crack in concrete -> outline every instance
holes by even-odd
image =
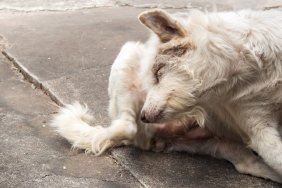
[[[44,85],[38,78],[29,71],[18,61],[14,58],[7,52],[5,50],[1,50],[3,55],[9,60],[12,64],[19,72],[24,78],[26,80],[32,84],[33,84],[38,88],[43,91],[43,93],[47,95],[50,99],[58,105],[60,106],[64,106],[65,105],[59,98],[55,93],[51,92],[49,88]]]
[[[186,4],[188,5],[178,6],[174,6],[171,4],[159,4],[155,3],[141,4],[135,4],[125,3],[117,1],[116,4],[117,7],[129,7],[145,9],[155,8],[170,9],[187,9],[198,8],[202,8],[200,7],[193,6],[189,3]]]
[[[51,9],[53,8],[36,8],[32,9],[16,8],[12,8],[4,7],[0,8],[0,11],[7,12],[16,12],[25,13],[44,12],[65,12],[70,11],[85,10],[89,10],[104,7],[104,8],[107,7],[111,8],[112,7],[130,7],[144,9],[156,8],[169,9],[182,9],[201,8],[199,7],[189,5],[181,6],[174,6],[169,4],[165,5],[155,4],[154,3],[150,4],[140,4],[136,5],[127,3],[116,2],[115,4],[111,5],[95,6],[97,5],[81,7],[73,8]]]
[[[2,50],[2,53],[17,70],[24,78],[26,80],[30,83],[35,85],[38,88],[45,94],[54,102],[59,106],[64,106],[64,103],[51,91],[41,82],[40,82],[38,78],[30,72],[19,62],[14,58],[7,52],[4,50]],[[137,177],[128,167],[116,158],[114,157],[112,153],[109,153],[109,156],[114,160],[116,164],[122,167],[130,173],[135,180],[139,183],[141,187],[146,188],[148,187],[140,180]],[[49,174],[47,174],[40,178],[44,179],[52,175]],[[111,182],[111,180],[103,180],[101,181],[106,181]]]
[[[6,43],[6,38],[4,36],[0,35],[0,50],[3,51],[6,47],[7,41]]]
[[[88,7],[73,8],[57,9],[47,9],[49,8],[41,9],[29,9],[31,10],[25,9],[9,8],[0,8],[0,11],[6,12],[23,13],[28,13],[45,12],[63,12],[72,11],[83,10],[94,9],[104,7],[116,7],[114,6],[90,6]]]
[[[265,10],[269,10],[274,9],[278,9],[282,8],[282,5],[276,5],[274,6],[267,6],[262,9]]]
[[[45,174],[45,175],[41,177],[41,179],[45,179],[45,178],[53,175],[49,174]]]
[[[115,163],[119,165],[125,169],[131,174],[134,179],[136,179],[141,186],[141,187],[145,188],[149,188],[148,187],[142,180],[138,179],[138,177],[134,174],[136,173],[133,173],[130,169],[130,168],[120,161],[115,157],[113,152],[110,152],[109,155],[115,162]]]
[[[115,7],[130,7],[144,9],[158,8],[165,9],[191,9],[195,8],[197,9],[201,9],[204,7],[197,6],[193,6],[190,4],[185,5],[181,6],[174,6],[170,4],[166,4],[164,5],[152,3],[152,4],[136,4],[124,3],[118,1],[111,5],[103,5],[99,6],[95,5],[82,7],[66,8],[59,9],[51,8],[36,8],[30,9],[18,8],[14,8],[4,7],[0,8],[0,11],[7,12],[18,12],[25,13],[44,12],[65,12],[70,11],[85,10],[89,10],[104,7],[110,7],[108,8]],[[282,5],[276,5],[274,6],[266,6],[261,9],[265,10],[276,9],[282,8]]]

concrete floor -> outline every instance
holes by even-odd
[[[58,108],[54,101],[59,104],[68,103],[76,100],[88,103],[95,117],[95,124],[108,124],[107,107],[108,100],[107,93],[107,81],[111,65],[121,46],[127,40],[139,40],[144,41],[148,35],[147,30],[141,26],[136,18],[139,13],[148,7],[168,7],[172,11],[183,11],[190,6],[204,8],[211,8],[205,0],[193,1],[175,1],[172,6],[170,1],[82,1],[78,3],[74,1],[4,1],[0,1],[0,41],[3,55],[0,56],[0,88],[1,92],[0,105],[0,187],[126,187],[281,187],[277,183],[237,173],[231,164],[225,161],[219,160],[204,156],[195,156],[184,153],[165,154],[141,151],[133,148],[122,148],[116,149],[100,157],[96,157],[79,152],[70,150],[70,145],[49,128],[48,123],[52,114],[56,112]],[[230,10],[244,8],[253,8],[276,7],[280,1],[256,1],[250,0],[243,3],[230,1],[223,2],[215,1],[219,9]],[[97,6],[100,8],[88,8]]]

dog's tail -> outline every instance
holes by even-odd
[[[67,105],[60,109],[59,113],[55,115],[50,125],[55,128],[60,135],[65,138],[71,143],[73,148],[85,149],[86,152],[91,152],[97,155],[99,155],[112,146],[111,140],[107,139],[107,129],[101,126],[91,126],[87,123],[93,121],[93,116],[89,115],[88,108],[85,104],[83,107],[80,103],[76,102],[71,105]]]

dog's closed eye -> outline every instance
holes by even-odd
[[[165,67],[165,63],[157,63],[159,64],[155,64],[153,67],[153,73],[156,80],[156,83],[159,83],[160,79],[161,78],[163,74],[163,70],[164,70],[163,68]]]
[[[179,45],[177,46],[175,46],[171,48],[167,49],[161,51],[161,54],[170,55],[180,57],[186,53],[188,49],[186,47]]]

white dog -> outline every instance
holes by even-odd
[[[129,42],[124,45],[114,63],[111,72],[109,86],[109,95],[110,99],[109,112],[113,123],[108,127],[97,126],[93,127],[86,122],[91,121],[92,116],[87,113],[88,109],[77,103],[65,106],[55,117],[52,124],[60,134],[72,143],[74,148],[80,148],[92,153],[99,155],[109,148],[116,146],[132,144],[143,149],[151,149],[171,151],[184,151],[210,155],[228,160],[233,164],[239,172],[282,182],[282,143],[279,133],[282,96],[280,91],[282,87],[280,84],[282,76],[282,13],[274,11],[256,12],[252,11],[230,12],[205,14],[194,10],[188,14],[179,14],[171,15],[161,10],[153,10],[142,13],[139,18],[141,22],[156,34],[149,39],[147,43]],[[260,157],[256,156],[252,151],[256,151]]]

